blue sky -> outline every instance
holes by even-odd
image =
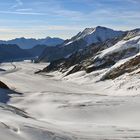
[[[0,39],[9,39],[17,37],[36,38],[40,38],[48,36],[54,37],[69,38],[77,33],[87,27],[104,26],[110,27],[116,29],[120,29],[124,30],[136,28],[140,27],[140,0],[0,0]]]

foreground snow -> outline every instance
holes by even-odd
[[[0,104],[0,139],[3,140],[42,140],[46,139],[47,140],[51,140],[55,139],[58,140],[71,139],[69,134],[61,134],[63,133],[56,129],[58,128],[53,127],[49,124],[44,122],[38,121],[27,114],[21,110],[18,109],[14,107],[3,104]]]
[[[32,64],[28,62],[14,63],[16,68],[9,63],[3,64],[0,68],[7,70],[4,72],[0,72],[1,80],[13,89],[22,94],[10,94],[11,98],[6,102],[10,105],[17,107],[15,108],[0,103],[0,140],[37,140],[43,140],[45,139],[50,140],[54,139],[65,140],[69,139],[76,140],[74,139],[91,140],[96,140],[124,139],[122,140],[131,139],[140,139],[140,112],[139,108],[140,104],[140,98],[139,96],[140,90],[138,86],[140,81],[139,79],[139,75],[131,76],[127,74],[118,78],[113,81],[97,82],[100,78],[107,70],[92,72],[94,73],[87,74],[80,72],[64,77],[60,74],[56,73],[37,75],[34,74],[34,72],[46,66],[46,64]],[[130,88],[135,85],[138,88]],[[29,113],[23,112],[23,110]],[[20,110],[16,109],[20,108]]]

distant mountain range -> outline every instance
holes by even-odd
[[[30,49],[37,45],[41,45],[54,46],[58,45],[63,43],[64,41],[63,39],[57,38],[45,37],[47,38],[41,39],[35,39],[31,38],[31,39],[22,38],[18,38],[6,41],[0,40],[0,44],[15,44],[19,46],[20,48],[25,49]]]
[[[40,56],[42,52],[43,52],[45,48],[50,47],[54,47],[64,42],[64,40],[59,38],[52,38],[48,37],[44,39],[31,39],[21,38],[17,38],[12,40],[6,41],[0,41],[0,62],[9,61],[13,61],[27,59],[27,58],[29,59],[35,57],[33,58]]]
[[[14,61],[18,61],[26,59],[34,59],[41,55],[42,53],[48,46],[44,45],[37,45],[34,47],[30,49],[21,49],[18,45],[12,44],[0,44],[0,64],[1,62]]]

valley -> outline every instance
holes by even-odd
[[[1,80],[5,83],[7,83],[10,88],[20,94],[9,94],[10,97],[6,105],[1,104],[0,107],[1,117],[0,122],[2,122],[0,126],[1,134],[8,133],[4,135],[0,135],[0,139],[6,139],[10,136],[12,140],[18,139],[18,140],[22,139],[39,140],[45,139],[53,140],[51,139],[68,140],[81,139],[88,140],[99,139],[103,140],[108,139],[108,140],[115,139],[135,139],[140,137],[139,131],[140,131],[139,123],[140,121],[139,117],[140,113],[139,109],[140,103],[139,89],[136,84],[136,83],[140,82],[139,78],[130,74],[125,74],[117,79],[98,82],[97,81],[105,71],[98,71],[87,74],[82,71],[73,75],[63,77],[63,74],[56,72],[37,74],[33,73],[45,67],[46,63],[35,64],[28,61],[23,62],[16,62],[12,63],[16,66],[16,71],[11,63],[3,63],[0,68],[11,72],[0,72]],[[11,109],[11,105],[15,107],[16,112]],[[135,85],[136,89],[131,87]],[[7,109],[2,110],[3,107]],[[18,107],[21,111],[19,113]]]

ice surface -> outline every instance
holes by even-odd
[[[6,73],[0,72],[1,80],[6,83],[10,87],[20,93],[24,93],[22,95],[12,94],[9,96],[11,97],[7,104],[0,104],[0,140],[51,140],[55,139],[62,140],[73,140],[77,139],[82,140],[106,140],[114,139],[112,140],[140,139],[140,112],[139,108],[140,104],[140,86],[139,88],[140,80],[140,76],[127,74],[120,77],[114,80],[110,80],[102,82],[97,82],[108,69],[97,71],[87,74],[83,71],[64,77],[57,73],[42,74],[40,75],[34,74],[34,72],[45,67],[46,63],[36,64],[28,62],[17,62],[13,64],[16,66],[15,70],[11,70],[15,68],[9,63],[2,64],[0,68],[4,69],[11,72]],[[16,108],[9,106],[8,105],[16,106]],[[20,107],[20,110],[16,109]]]

